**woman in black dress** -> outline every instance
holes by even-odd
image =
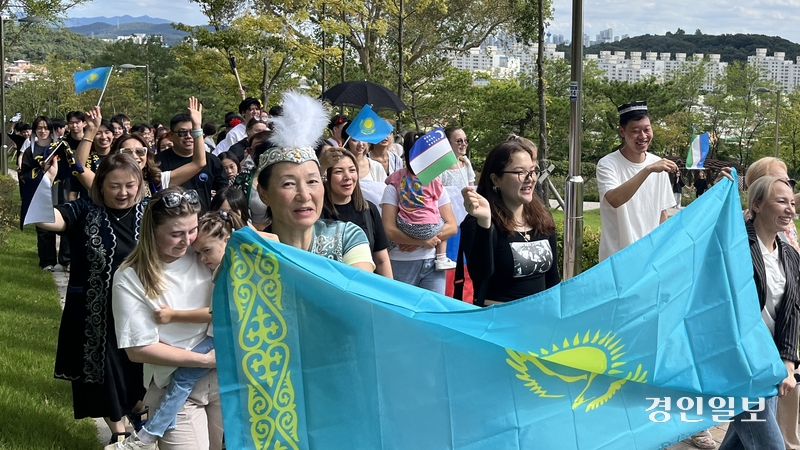
[[[74,416],[77,420],[86,417],[103,417],[112,431],[112,441],[125,436],[125,427],[121,420],[124,415],[144,409],[141,403],[144,393],[142,365],[131,362],[124,351],[117,348],[113,314],[111,308],[111,282],[115,272],[123,260],[135,247],[140,231],[140,223],[145,204],[143,200],[144,182],[139,166],[130,154],[113,154],[104,158],[97,171],[90,195],[54,208],[47,197],[47,190],[39,188],[31,206],[31,211],[46,212],[49,207],[52,220],[40,219],[39,228],[62,233],[70,241],[73,261],[59,333],[54,376],[72,382]],[[53,163],[42,182],[48,184],[55,178],[57,167]]]

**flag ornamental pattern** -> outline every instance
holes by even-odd
[[[235,232],[229,242],[214,290],[213,317],[226,446],[240,450],[273,449],[493,450],[546,449],[572,450],[662,448],[730,417],[709,404],[729,404],[730,416],[742,410],[745,398],[754,406],[757,397],[774,396],[786,371],[760,313],[736,182],[725,179],[650,234],[587,271],[548,290],[512,303],[480,308],[263,238],[249,227]],[[671,400],[671,415],[655,405],[659,399]],[[685,397],[707,407],[683,409]]]
[[[385,139],[393,131],[393,126],[376,114],[372,109],[370,105],[365,105],[358,114],[348,126],[346,130],[351,139],[376,144]]]
[[[456,164],[458,161],[442,128],[437,128],[432,131],[424,135],[417,140],[412,147],[409,153],[410,166],[419,179],[422,184],[426,185],[450,167]]]
[[[693,135],[688,151],[686,159],[686,169],[697,169],[701,170],[705,168],[704,164],[709,151],[709,137],[708,133],[704,133],[697,135]]]
[[[111,72],[111,67],[102,67],[74,73],[73,77],[75,85],[75,90],[76,94],[92,89],[104,89]]]

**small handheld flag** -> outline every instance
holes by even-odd
[[[111,73],[111,67],[101,67],[79,72],[77,72],[73,75],[75,86],[75,93],[78,94],[91,89],[104,89]]]
[[[377,144],[388,136],[393,131],[393,126],[388,123],[374,112],[370,105],[365,105],[358,114],[348,126],[346,130],[351,139]]]
[[[697,135],[693,135],[688,151],[686,159],[686,169],[697,169],[701,170],[704,169],[704,163],[709,151],[709,137],[708,133],[704,133]]]
[[[412,169],[422,183],[426,185],[450,167],[456,164],[458,161],[446,137],[443,129],[439,127],[419,138],[414,144],[409,152],[409,161]]]

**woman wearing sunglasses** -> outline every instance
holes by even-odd
[[[110,153],[126,153],[132,155],[142,169],[145,182],[144,197],[150,197],[157,192],[170,186],[180,185],[188,181],[206,166],[206,151],[202,140],[195,139],[192,161],[188,164],[171,171],[161,171],[154,159],[154,155],[150,152],[146,144],[147,140],[142,134],[134,132],[130,134],[120,136],[111,147]],[[192,121],[193,130],[201,127],[202,119],[202,106],[196,98],[190,97],[188,110]],[[91,167],[86,167],[84,173],[78,178],[87,189],[91,186],[94,175]],[[99,107],[95,107],[92,111],[87,113],[90,122],[103,121]],[[80,159],[87,151],[85,146],[81,154],[80,145],[76,157],[82,165],[85,161]]]
[[[41,212],[39,228],[60,233],[70,241],[72,264],[59,333],[55,365],[55,377],[72,382],[74,417],[78,419],[89,417],[103,417],[112,432],[112,441],[125,437],[124,415],[143,411],[142,365],[131,362],[124,350],[118,350],[115,332],[115,320],[111,306],[112,279],[121,262],[135,247],[144,208],[143,198],[144,184],[141,168],[129,154],[114,154],[105,157],[98,167],[88,195],[71,202],[53,207],[49,188],[58,171],[55,161],[51,164],[40,188],[32,200],[30,211]]]
[[[467,157],[468,140],[465,133],[461,128],[455,127],[449,127],[444,130],[446,136],[457,159],[457,163],[441,174],[440,178],[444,186],[456,186],[460,188],[467,186],[474,186],[475,182],[475,173],[470,161]]]
[[[215,355],[208,337],[212,288],[212,271],[202,263],[200,257],[191,247],[198,234],[199,195],[196,191],[173,187],[158,192],[151,198],[143,215],[139,243],[114,276],[113,311],[116,318],[116,336],[119,347],[124,348],[131,360],[144,363],[144,379],[148,389],[144,401],[151,413],[167,403],[173,406],[181,405],[176,421],[166,431],[152,423],[145,424],[143,429],[125,441],[106,449],[156,449],[156,442],[160,450],[217,450],[222,446],[222,424],[218,384],[216,370],[183,370],[172,379],[177,368],[215,369]],[[177,382],[184,386],[176,390]]]
[[[532,142],[520,138],[505,141],[493,148],[487,156],[477,189],[466,187],[462,190],[465,208],[469,215],[462,224],[462,242],[467,260],[467,267],[474,284],[476,305],[483,306],[511,301],[535,294],[559,283],[555,225],[551,215],[534,192],[536,181],[536,149]]]

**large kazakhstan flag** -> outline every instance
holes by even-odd
[[[214,293],[214,326],[227,447],[242,449],[395,449],[399,450],[444,449],[659,449],[713,424],[709,400],[718,405],[733,400],[740,410],[742,397],[772,396],[786,373],[760,315],[736,183],[723,181],[646,237],[579,276],[545,292],[509,304],[481,309],[261,238],[249,229],[233,233]],[[656,399],[671,398],[670,420],[662,423],[664,414],[651,416]],[[684,410],[677,409],[676,401],[685,396],[705,405],[700,412],[683,400]]]

